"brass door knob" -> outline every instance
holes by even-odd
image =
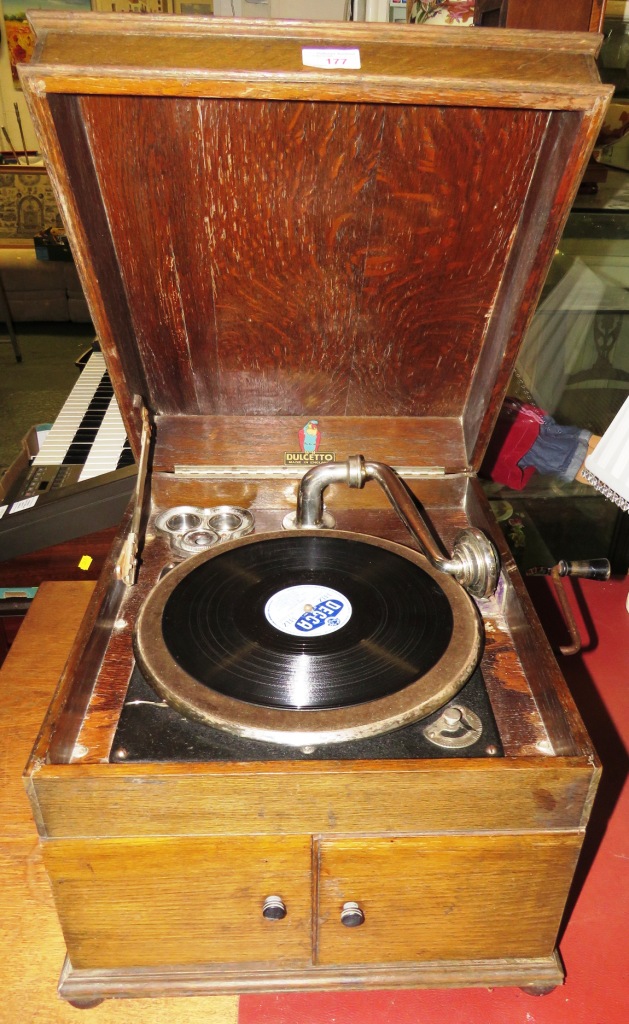
[[[359,904],[353,901],[348,901],[343,904],[341,915],[341,923],[346,927],[357,927],[363,924],[365,920],[365,915]]]
[[[284,901],[278,895],[271,895],[265,899],[262,910],[263,917],[268,920],[281,920],[287,916],[287,910]]]

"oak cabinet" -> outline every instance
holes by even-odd
[[[553,895],[562,879],[571,877],[578,851],[576,836],[528,835],[370,838],[322,842],[320,852],[318,918],[319,924],[318,963],[325,964],[452,960],[550,955],[564,904]],[[340,909],[346,901],[356,901],[365,915],[363,926],[349,929],[340,924]]]
[[[242,964],[285,968],[446,961],[550,956],[563,909],[563,892],[572,875],[582,838],[577,834],[539,835],[382,836],[330,839],[307,836],[284,836],[280,841],[258,836],[129,839],[64,840],[45,843],[44,854],[73,967],[77,969]],[[275,895],[271,917],[265,916],[265,902]]]
[[[265,837],[181,838],[79,840],[55,841],[44,845],[44,854],[71,961],[75,968],[142,967],[161,964],[225,963],[269,961],[294,966],[308,964],[311,958],[311,846],[308,837],[285,837],[281,843]],[[289,910],[283,920],[269,920],[262,915],[265,899],[279,893]]]

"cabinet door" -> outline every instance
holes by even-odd
[[[271,962],[299,966],[311,962],[312,855],[310,837],[222,837],[173,839],[52,840],[44,844],[44,860],[49,873],[71,963],[76,968],[102,968],[209,963]],[[285,918],[269,920],[262,913],[265,898],[278,895],[286,906]]]
[[[552,952],[582,838],[574,834],[465,836],[322,841],[319,848],[319,866],[316,963],[322,965],[545,956]],[[360,926],[345,927],[340,918],[345,903],[356,902],[365,919]],[[350,913],[345,920],[354,925],[357,917]]]

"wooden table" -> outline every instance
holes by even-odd
[[[78,1011],[59,999],[56,993],[57,979],[64,960],[65,950],[38,847],[37,835],[20,777],[95,584],[91,582],[43,583],[0,673],[2,700],[0,704],[0,818],[3,824],[0,842],[0,947],[3,951],[0,966],[0,981],[3,997],[0,1021],[56,1023],[79,1020]],[[238,997],[207,997],[183,1000],[139,1000],[120,1002],[109,1001],[87,1012],[86,1021],[103,1024],[107,1022],[189,1024],[236,1024],[238,1013]]]

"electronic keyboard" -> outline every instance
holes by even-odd
[[[93,351],[37,454],[4,498],[0,499],[0,561],[5,560],[117,524],[121,517],[134,485],[136,470],[126,432],[102,354]]]

